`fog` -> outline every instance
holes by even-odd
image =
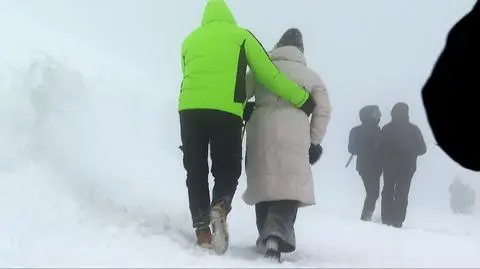
[[[2,0],[0,4],[0,56],[2,60],[2,88],[0,145],[4,146],[0,168],[9,173],[25,171],[28,162],[23,152],[33,144],[41,148],[49,165],[63,177],[62,183],[76,192],[79,182],[95,185],[97,193],[127,207],[146,207],[148,211],[164,211],[188,219],[184,173],[178,148],[180,141],[177,108],[177,100],[181,81],[180,48],[184,37],[200,23],[205,1],[182,0],[170,1],[148,0],[77,0]],[[331,99],[333,114],[323,145],[325,153],[314,171],[318,205],[307,212],[321,212],[349,219],[358,219],[363,202],[363,185],[352,164],[346,170],[348,133],[352,127],[359,123],[358,110],[366,104],[379,104],[382,114],[381,126],[390,121],[390,110],[396,102],[403,101],[410,104],[410,120],[420,127],[427,144],[427,154],[419,158],[418,167],[412,185],[407,223],[421,227],[427,220],[450,214],[448,187],[456,174],[479,191],[478,175],[462,168],[447,157],[435,144],[421,101],[420,91],[444,45],[446,35],[451,26],[472,7],[474,1],[424,0],[387,1],[383,0],[349,1],[315,1],[311,0],[279,1],[229,0],[229,4],[239,24],[251,30],[268,50],[272,47],[288,27],[298,27],[303,33],[307,62],[324,80]],[[49,84],[50,107],[46,108],[48,116],[39,130],[33,125],[39,112],[31,107],[30,100],[29,72],[32,62],[46,67],[50,62],[36,59],[47,54],[73,73],[61,75],[68,87],[58,86],[54,92]],[[244,188],[244,180],[242,176],[236,203],[242,204],[239,198]],[[167,203],[175,203],[182,211],[167,209]],[[65,184],[65,175],[76,179]],[[449,222],[449,226],[455,228],[455,222]]]

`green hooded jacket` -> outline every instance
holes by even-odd
[[[242,117],[244,106],[246,102],[246,79],[247,65],[254,72],[258,81],[282,98],[299,108],[308,100],[309,93],[290,80],[277,69],[260,43],[248,30],[239,27],[224,0],[209,0],[204,11],[202,25],[187,36],[182,45],[182,66],[183,78],[179,100],[179,111],[191,109],[213,109],[228,112]]]

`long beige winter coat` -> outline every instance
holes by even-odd
[[[315,199],[313,178],[308,153],[310,143],[321,144],[330,120],[331,107],[328,95],[323,82],[318,75],[307,67],[304,55],[295,47],[287,47],[276,48],[270,53],[272,60],[277,67],[291,79],[309,91],[317,104],[310,121],[304,112],[294,107],[266,89],[255,80],[253,73],[247,74],[247,98],[255,97],[256,107],[247,125],[246,164],[247,188],[243,196],[244,201],[249,205],[253,205],[259,202],[286,199],[299,201],[301,206],[315,205]]]

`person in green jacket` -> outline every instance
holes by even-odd
[[[277,69],[260,43],[251,32],[238,26],[232,14],[224,0],[209,0],[205,8],[201,26],[188,35],[182,45],[181,64],[183,75],[178,107],[179,113],[184,167],[187,173],[187,184],[191,217],[197,237],[197,244],[203,247],[214,248],[217,253],[222,254],[228,249],[229,236],[226,219],[231,209],[231,203],[235,193],[242,168],[242,133],[244,108],[246,103],[246,75],[248,67],[254,72],[258,81],[279,96],[305,112],[309,116],[315,107],[315,103],[309,93],[289,79]],[[211,170],[215,181],[212,200],[210,198],[209,183],[208,148],[210,144]]]

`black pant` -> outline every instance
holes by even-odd
[[[204,227],[209,225],[210,221],[209,212],[211,206],[221,201],[225,201],[230,212],[231,202],[236,191],[238,180],[241,174],[242,144],[241,138],[242,122],[241,118],[232,114],[215,110],[185,110],[180,113],[180,119],[181,135],[183,155],[183,164],[187,174],[186,184],[188,189],[189,205],[194,228]],[[210,144],[210,155],[212,163],[211,171],[215,181],[212,202],[210,196],[208,178],[209,173],[208,158],[208,147]]]
[[[374,175],[373,176],[369,175],[361,175],[362,181],[363,181],[366,192],[366,196],[364,202],[364,204],[361,216],[361,220],[371,220],[371,218],[375,209],[377,198],[378,200],[379,194],[380,176]]]
[[[397,227],[402,227],[404,221],[406,217],[407,208],[408,204],[408,197],[413,176],[413,173],[405,172],[407,173],[384,173],[383,177],[384,181],[384,184],[382,192],[382,221],[384,224],[391,225]]]
[[[256,219],[257,231],[258,229],[260,241],[261,239],[263,244],[268,238],[273,236],[280,240],[279,247],[280,252],[291,252],[295,250],[296,246],[294,225],[296,220],[298,209],[298,201],[292,200],[278,200],[276,201],[260,202],[255,205]]]

